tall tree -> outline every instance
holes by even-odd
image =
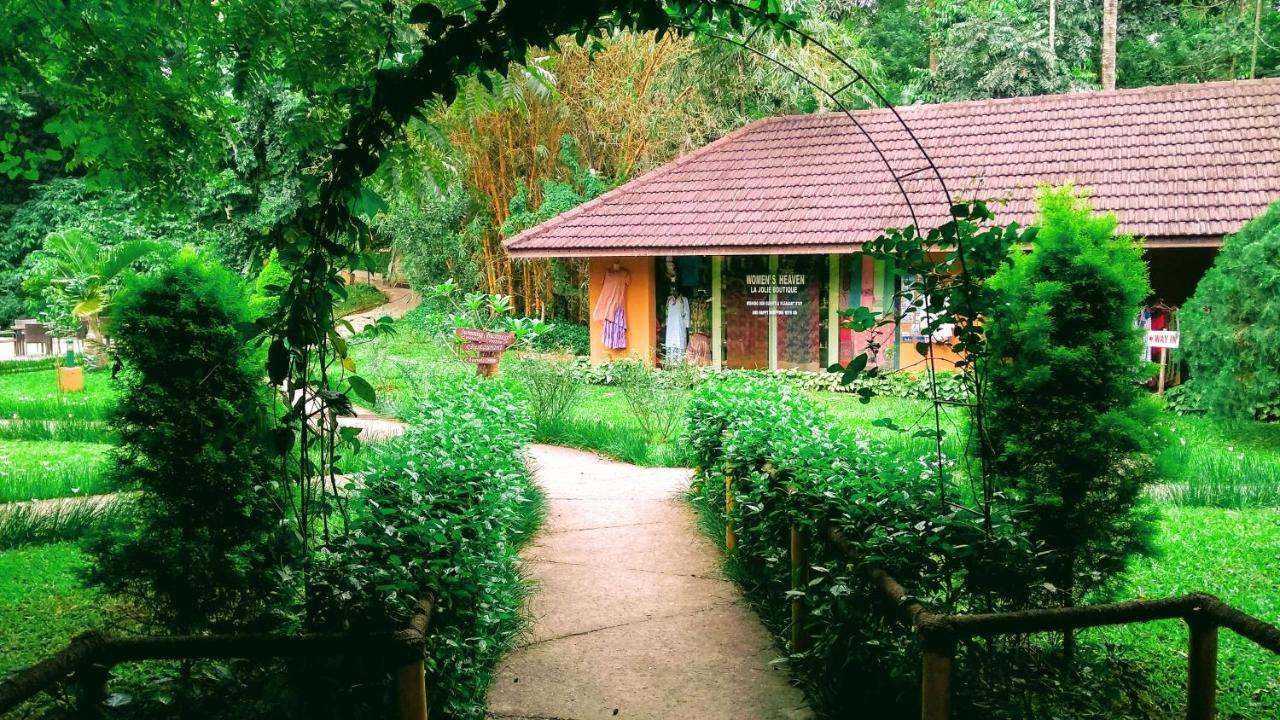
[[[1101,39],[1101,52],[1099,72],[1100,83],[1103,90],[1114,90],[1116,86],[1116,56],[1118,13],[1118,0],[1103,0]]]

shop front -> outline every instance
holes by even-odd
[[[728,369],[792,369],[818,372],[836,361],[843,363],[869,347],[876,351],[873,364],[890,370],[917,362],[913,346],[905,351],[898,345],[904,327],[892,326],[858,334],[841,327],[839,311],[859,304],[883,313],[890,313],[897,288],[896,275],[883,263],[854,253],[773,255],[676,255],[637,257],[591,257],[590,262],[592,322],[591,333],[593,363],[632,358],[659,365],[682,362]]]
[[[589,258],[593,362],[636,357],[653,364],[682,360],[722,368],[818,370],[873,348],[872,364],[887,370],[923,370],[922,349],[941,364],[956,360],[945,327],[921,333],[926,319],[899,307],[900,322],[856,335],[840,327],[840,309],[862,306],[888,314],[897,294],[910,290],[911,280],[859,252],[888,228],[938,227],[950,217],[949,201],[936,181],[943,178],[955,197],[987,197],[999,223],[1035,224],[1041,186],[1071,183],[1090,194],[1095,211],[1115,214],[1118,231],[1144,240],[1156,300],[1180,306],[1211,264],[1222,239],[1259,215],[1280,195],[1280,124],[1274,121],[1280,78],[917,106],[886,113],[882,110],[833,113],[767,118],[754,122],[503,242],[514,258]],[[909,147],[928,148],[930,160],[898,156]]]

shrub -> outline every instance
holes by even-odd
[[[504,381],[469,377],[433,388],[413,417],[405,435],[373,450],[352,515],[350,540],[325,558],[324,586],[313,592],[319,629],[387,630],[403,627],[417,599],[430,595],[436,600],[426,656],[433,712],[449,718],[484,718],[488,688],[498,661],[514,643],[522,626],[521,606],[527,588],[518,571],[517,549],[533,534],[542,516],[542,498],[529,479],[522,454],[531,429],[514,391]],[[368,669],[349,668],[341,674],[346,687],[368,674]],[[369,678],[372,687],[382,686],[381,678]]]
[[[878,443],[844,432],[800,393],[774,380],[740,375],[711,380],[696,391],[689,403],[686,439],[700,466],[691,495],[706,528],[723,539],[725,471],[733,477],[737,547],[728,557],[728,571],[769,626],[785,639],[792,631],[788,600],[801,597],[808,613],[800,633],[804,647],[787,646],[789,664],[810,695],[820,716],[844,717],[852,707],[867,716],[904,717],[919,716],[919,648],[871,589],[866,570],[879,567],[889,572],[935,612],[986,612],[1025,607],[1034,596],[1039,569],[1033,548],[1017,525],[1018,503],[997,495],[991,530],[985,531],[974,508],[956,502],[959,488],[947,487],[948,503],[941,502],[937,468],[902,459]],[[1100,648],[1088,646],[1080,677],[1067,676],[1038,640],[963,641],[958,648],[954,682],[955,718],[981,718],[1161,716],[1145,699],[1125,692],[1135,683],[1132,671]],[[800,527],[807,557],[799,590],[793,590],[788,551],[791,524]],[[840,528],[854,553],[852,560],[830,544],[818,521]]]
[[[581,396],[583,387],[579,379],[577,367],[573,363],[555,362],[528,358],[524,358],[515,363],[514,374],[519,380],[527,400],[528,413],[536,432],[540,433],[560,423]]]
[[[1208,401],[1203,392],[1202,385],[1193,378],[1187,380],[1180,384],[1166,390],[1164,397],[1167,410],[1181,416],[1201,416],[1208,412]]]
[[[1145,485],[1153,479],[1155,403],[1140,390],[1142,338],[1133,318],[1150,290],[1140,247],[1127,237],[1115,235],[1116,217],[1094,215],[1087,204],[1068,187],[1041,193],[1042,224],[1029,253],[1018,256],[990,282],[1003,298],[985,327],[988,338],[988,430],[998,479],[1022,500],[1024,516],[1020,521],[1030,539],[1048,553],[1047,589],[1061,602],[1070,605],[1123,570],[1129,555],[1145,546],[1152,529],[1138,506]]]
[[[242,286],[231,273],[187,251],[164,270],[133,279],[116,305],[113,319],[118,361],[123,369],[123,394],[111,422],[122,440],[109,476],[116,490],[139,492],[138,513],[126,531],[102,535],[91,546],[98,559],[91,578],[112,591],[137,597],[166,629],[180,633],[255,625],[264,621],[275,585],[267,553],[280,522],[279,499],[271,496],[272,470],[264,442],[263,407],[257,375],[246,363],[246,349],[237,325],[250,320]]]
[[[692,366],[683,364],[662,370],[651,368],[638,361],[629,361],[616,364],[616,381],[638,426],[647,437],[664,444],[672,438],[683,415],[689,392],[697,383],[699,378],[697,369]]]
[[[1245,225],[1237,234],[1226,237],[1214,264],[1200,283],[1180,315],[1183,348],[1198,389],[1214,412],[1234,417],[1273,421],[1280,420],[1280,201],[1260,217]]]
[[[563,323],[555,323],[546,332],[535,337],[532,342],[532,348],[537,351],[546,352],[568,353],[578,356],[590,356],[590,331],[589,326]]]

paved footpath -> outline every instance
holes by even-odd
[[[528,639],[501,666],[490,697],[490,717],[505,720],[587,720],[619,718],[627,720],[804,720],[811,717],[800,691],[790,686],[785,672],[771,663],[781,653],[739,592],[718,570],[718,550],[698,530],[692,510],[677,496],[689,483],[688,470],[640,468],[571,449],[534,445],[530,452],[536,478],[549,498],[546,526],[524,553],[527,573],[539,584],[530,605],[534,619]]]

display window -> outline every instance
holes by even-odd
[[[658,339],[661,361],[666,365],[683,362],[737,369],[798,369],[817,371],[826,366],[830,344],[843,342],[837,328],[833,331],[830,315],[831,303],[850,297],[848,257],[838,257],[836,266],[829,255],[761,256],[672,256],[657,259],[655,301],[660,324]],[[836,299],[831,298],[832,283],[839,283]],[[851,347],[853,339],[845,337],[843,343]]]

